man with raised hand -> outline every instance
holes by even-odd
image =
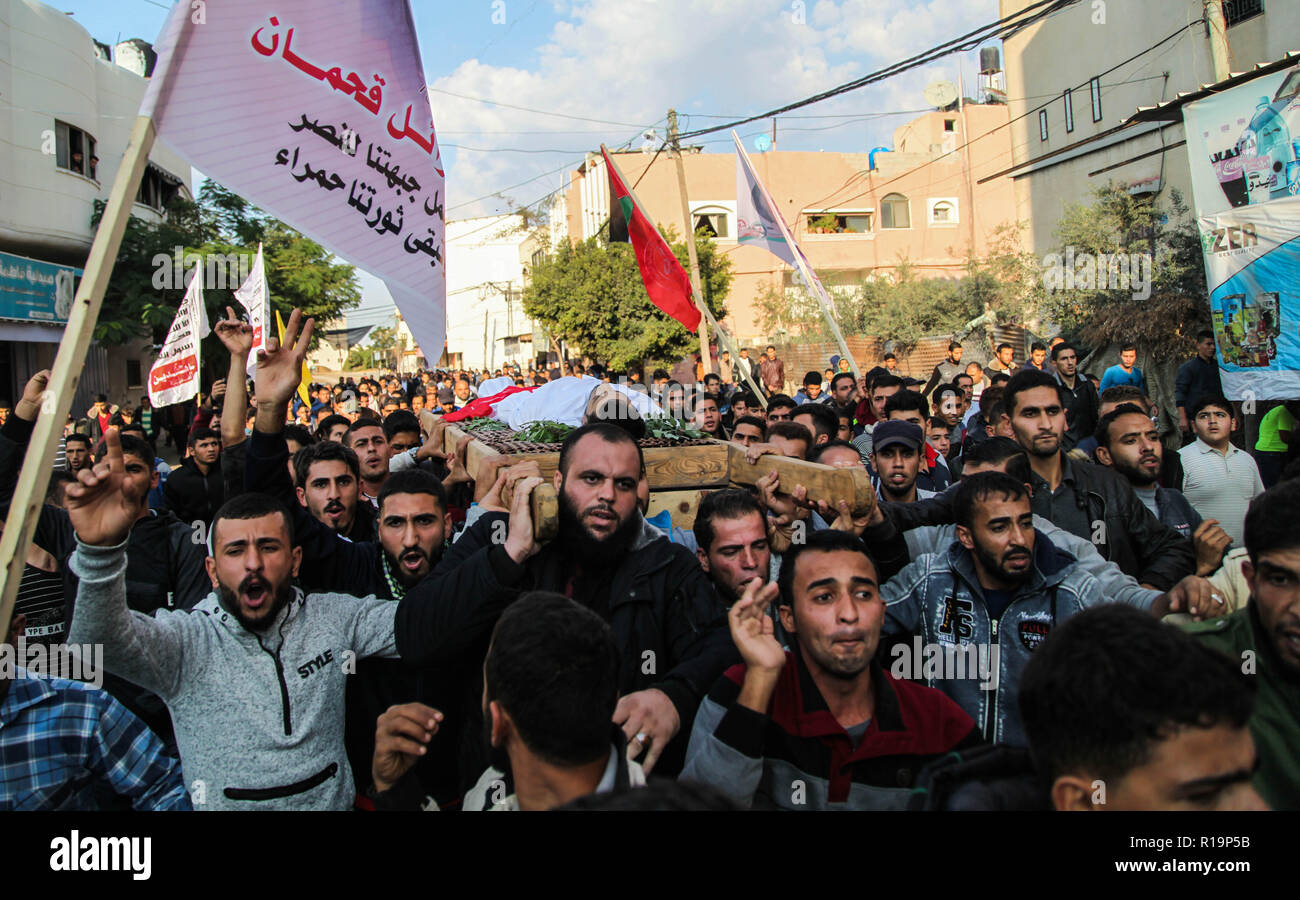
[[[159,481],[152,446],[129,434],[119,440],[123,459],[122,498],[132,509],[131,523],[125,536],[129,545],[125,576],[127,603],[132,610],[148,616],[161,609],[189,609],[205,597],[211,588],[204,568],[203,533],[168,511],[151,510],[148,497]],[[23,459],[40,411],[50,372],[44,370],[35,374],[25,387],[23,396],[0,431],[0,513],[7,516]],[[67,510],[48,504],[42,504],[32,543],[52,555],[63,578],[63,596],[69,620],[73,617],[78,582],[68,562],[76,547],[74,527]],[[166,709],[158,698],[112,676],[104,687],[167,742],[171,736],[171,726]]]
[[[126,542],[135,508],[123,491],[124,459],[116,428],[109,428],[105,458],[66,490],[69,513],[77,534],[77,548],[70,563],[79,576],[78,605],[69,640],[104,645],[105,668],[163,697],[172,716],[186,781],[197,809],[348,809],[356,795],[343,743],[344,681],[352,660],[371,655],[396,656],[392,606],[381,598],[325,593],[306,595],[292,585],[302,554],[293,546],[292,522],[281,503],[262,494],[243,494],[218,510],[209,538],[213,549],[205,564],[214,590],[190,614],[165,610],[151,617],[129,610],[126,603]],[[285,333],[288,340],[297,332],[296,312]]]
[[[337,532],[335,523],[319,519],[301,504],[287,472],[288,448],[283,435],[285,412],[296,387],[295,372],[300,372],[301,357],[287,349],[284,355],[259,361],[257,375],[257,419],[247,447],[246,488],[277,498],[291,513],[296,545],[303,558],[298,580],[306,591],[340,591],[356,596],[374,595],[387,601],[401,602],[439,562],[451,531],[444,483],[424,469],[411,468],[388,475],[378,493],[377,540],[350,540]],[[436,658],[438,669],[381,660],[361,661],[348,685],[347,748],[361,788],[372,751],[375,718],[391,705],[415,700],[436,706],[453,718],[418,775],[440,806],[457,801],[460,787],[456,759],[467,717],[459,715],[467,698],[463,689],[474,677],[455,660]],[[351,472],[352,451],[327,442],[304,450],[299,471],[305,498],[311,496],[313,478]],[[466,631],[466,646],[475,647],[480,658],[491,620],[478,636]],[[351,438],[383,436],[381,427],[367,422],[366,429],[353,428]],[[463,607],[445,602],[441,607],[451,614]],[[339,449],[349,456],[341,462],[336,458]],[[473,605],[477,598],[466,595],[465,604]],[[363,463],[359,470],[364,481],[366,469]],[[458,465],[455,478],[465,477]]]
[[[751,580],[729,614],[730,634],[744,660],[716,682],[694,720],[686,766],[680,778],[713,786],[744,806],[793,809],[902,809],[908,801],[915,776],[927,763],[952,751],[982,743],[972,720],[959,706],[939,691],[891,676],[874,659],[886,613],[875,566],[861,540],[841,531],[811,533],[806,543],[793,547],[783,560],[778,586]],[[789,650],[782,648],[767,608],[779,596],[779,614],[786,632],[793,635]]]
[[[587,795],[644,786],[646,777],[638,764],[626,758],[627,737],[611,720],[618,702],[619,655],[607,622],[570,598],[539,591],[523,596],[500,616],[483,664],[484,688],[480,701],[485,734],[490,746],[490,766],[465,798],[466,811],[548,810]],[[415,808],[421,797],[408,772],[421,759],[439,725],[435,711],[416,703],[391,707],[378,720],[376,746],[372,764],[375,806],[382,809]]]

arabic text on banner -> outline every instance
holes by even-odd
[[[160,60],[140,112],[154,116],[159,135],[195,167],[350,262],[384,280],[427,359],[437,359],[445,343],[444,178],[420,56],[407,0],[344,0],[325,4],[314,0],[223,0],[220,12],[200,26],[189,24],[189,4],[176,4],[158,44]],[[169,69],[164,63],[176,46],[183,48]]]
[[[156,408],[189,400],[197,395],[200,389],[201,367],[201,340],[209,331],[203,296],[202,276],[203,266],[195,266],[195,273],[170,328],[162,349],[149,374],[148,389],[151,405]]]

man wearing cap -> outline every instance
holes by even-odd
[[[911,422],[891,419],[878,423],[873,432],[872,466],[877,476],[876,485],[879,500],[897,503],[908,503],[934,496],[934,492],[916,488],[921,458],[920,451],[925,438],[921,427]]]

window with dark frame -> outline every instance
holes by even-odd
[[[143,386],[142,369],[140,361],[130,359],[126,361],[126,376],[128,388],[138,388]]]
[[[719,210],[700,210],[693,213],[695,231],[703,230],[713,238],[726,238],[730,237],[727,212]]]
[[[1046,141],[1048,138],[1048,115],[1046,110],[1039,110],[1039,121],[1040,141]]]
[[[150,165],[143,175],[134,201],[162,213],[176,195],[181,183],[177,180],[168,177]]]
[[[1093,122],[1101,122],[1102,116],[1100,81],[1099,77],[1094,77],[1089,81],[1092,117]]]
[[[56,167],[96,180],[96,174],[98,159],[96,155],[96,141],[92,136],[75,126],[56,120],[55,124],[56,146]]]
[[[1064,92],[1064,96],[1065,128],[1067,133],[1071,133],[1074,129],[1074,124],[1072,106],[1072,90],[1067,88]]]
[[[1264,13],[1263,0],[1223,0],[1222,5],[1225,26],[1230,27],[1242,21]]]

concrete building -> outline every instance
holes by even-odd
[[[1089,202],[1093,189],[1113,181],[1135,194],[1154,194],[1162,202],[1176,189],[1190,207],[1192,196],[1181,114],[1131,119],[1139,108],[1173,101],[1183,94],[1283,57],[1300,43],[1300,4],[1254,0],[1222,1],[1224,43],[1216,49],[1210,26],[1199,21],[1208,11],[1218,12],[1201,0],[1144,0],[1130,3],[1076,4],[1024,29],[1004,41],[1008,102],[1011,116],[1012,158],[989,184],[1009,181],[1014,185],[1017,218],[1030,224],[1031,247],[1039,257],[1055,248],[1053,233],[1067,205]],[[1006,17],[1028,7],[1032,0],[1000,0],[1000,15]]]
[[[518,213],[448,221],[446,225],[447,291],[447,365],[457,368],[494,370],[507,363],[519,364],[525,371],[537,353],[547,349],[533,340],[538,329],[522,309],[522,291],[533,256],[542,245],[543,237]]]
[[[74,291],[94,235],[90,222],[95,200],[106,200],[127,144],[131,128],[155,58],[147,42],[126,40],[113,49],[97,41],[73,18],[36,0],[0,0],[0,396],[15,400],[31,373],[52,365]],[[85,410],[93,393],[105,391],[115,403],[138,403],[155,354],[147,340],[109,349],[94,344],[88,355],[72,411]],[[176,192],[191,195],[191,169],[185,161],[160,144],[154,147],[132,214],[148,221],[160,221],[163,206]]]
[[[322,372],[336,373],[344,370],[350,350],[365,341],[369,334],[376,326],[371,325],[349,326],[347,317],[345,316],[317,327],[315,334],[320,337],[316,348],[308,354],[306,362],[313,373]]]
[[[802,248],[829,289],[854,286],[868,279],[889,275],[905,259],[919,276],[960,277],[969,254],[984,255],[994,228],[1014,221],[1012,187],[1004,180],[980,185],[979,180],[1005,166],[1009,156],[1008,113],[1005,105],[966,101],[922,115],[895,130],[892,147],[861,153],[750,151],[751,159]],[[684,159],[693,227],[709,229],[734,265],[724,324],[745,344],[765,340],[754,303],[764,289],[794,286],[793,271],[764,249],[736,244],[736,158],[734,152],[706,153],[688,147]],[[608,179],[602,156],[595,152],[572,175],[562,203],[553,208],[552,217],[572,241],[596,235],[609,215]],[[618,153],[615,159],[650,217],[683,233],[677,171],[669,156],[635,151]]]

